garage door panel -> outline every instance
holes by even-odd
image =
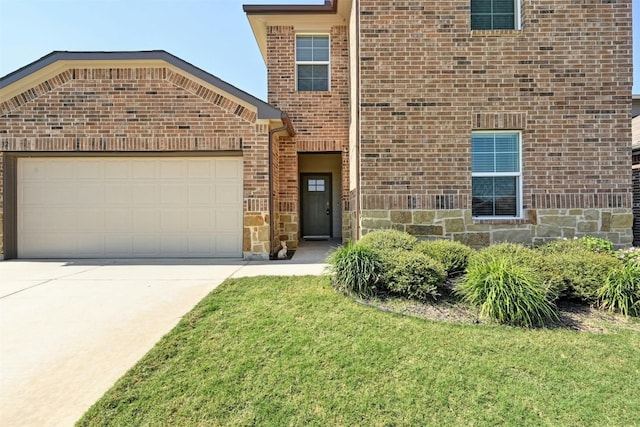
[[[105,191],[105,198],[104,196],[105,203],[113,205],[121,205],[130,206],[133,200],[132,196],[133,192],[131,185],[123,182],[124,183],[110,183],[106,184]]]
[[[107,179],[125,180],[131,178],[131,160],[107,159],[104,163],[104,177]]]
[[[211,185],[206,183],[196,183],[189,186],[187,190],[188,192],[188,202],[190,206],[199,205],[209,206],[212,201],[212,197]],[[215,202],[215,194],[213,199]]]
[[[145,233],[156,233],[161,230],[160,223],[160,212],[154,208],[134,208],[132,215],[132,227],[136,232]]]
[[[188,238],[188,249],[190,256],[198,257],[201,256],[205,256],[208,254],[213,252],[212,244],[211,240],[211,236],[204,234],[200,235],[190,235]]]
[[[158,251],[160,240],[159,236],[152,234],[145,235],[136,235],[133,240],[133,256],[140,257],[147,257],[158,256],[160,255]]]
[[[72,233],[76,228],[76,212],[72,208],[58,207],[50,207],[48,211],[49,215],[47,219],[49,226],[54,226],[57,231],[66,232]]]
[[[113,257],[128,257],[132,256],[132,237],[131,233],[110,233],[105,236],[104,240],[105,248],[105,252],[106,256]]]
[[[104,233],[105,227],[105,218],[104,211],[100,209],[81,208],[76,211],[77,219],[76,226],[77,232],[86,233],[95,232]]]
[[[209,180],[213,176],[212,172],[212,168],[215,165],[208,161],[203,159],[204,160],[194,160],[189,162],[187,166],[188,170],[188,177],[191,179],[199,179]]]
[[[145,179],[152,180],[158,177],[158,163],[154,160],[141,160],[136,162],[133,168],[132,175],[134,179]]]
[[[23,206],[41,206],[45,205],[49,203],[49,185],[44,183],[32,182],[25,182],[25,192],[19,195],[18,202],[20,204]]]
[[[187,228],[190,233],[196,232],[207,233],[212,230],[212,225],[216,225],[212,222],[212,218],[216,216],[210,210],[205,208],[192,208],[188,210],[188,221]]]
[[[218,234],[215,239],[215,251],[221,255],[219,256],[234,256],[231,254],[241,251],[240,243],[232,235]]]
[[[160,230],[168,233],[173,232],[186,233],[188,230],[187,223],[188,225],[187,216],[188,212],[187,209],[170,208],[166,208],[162,210],[160,218]]]
[[[60,165],[46,164],[46,175],[47,179],[52,180],[57,180],[61,181],[66,182],[75,178],[76,169],[71,161],[64,161],[61,168]]]
[[[132,226],[132,217],[130,209],[124,208],[116,209],[115,207],[110,209],[105,209],[105,226],[104,231],[107,233],[131,233],[133,229]]]
[[[216,193],[215,202],[218,205],[226,205],[235,206],[240,203],[242,203],[242,187],[234,183],[223,183],[217,182],[215,186],[215,195]]]
[[[76,177],[78,180],[91,181],[102,181],[104,177],[104,162],[97,160],[87,160],[87,161],[78,163],[77,161],[71,165],[76,167]]]
[[[178,179],[180,180],[184,178],[185,174],[185,168],[186,160],[167,160],[160,163],[160,177],[163,179],[170,179],[168,180]]]
[[[72,232],[52,232],[48,234],[48,247],[52,250],[62,252],[77,252],[77,247],[76,234]]]
[[[42,214],[42,209],[38,208],[24,207],[21,212],[21,217],[22,215],[24,225],[23,230],[28,233],[38,233],[45,232],[48,228],[48,220],[46,216]]]
[[[79,158],[30,158],[18,159],[18,257],[183,257],[187,256],[218,257],[237,257],[242,255],[242,158]]]
[[[223,179],[227,178],[231,180],[234,180],[242,177],[243,173],[242,168],[242,163],[236,161],[232,159],[221,159],[216,165],[215,177],[218,179]]]
[[[187,253],[188,245],[188,237],[183,234],[177,235],[162,235],[160,238],[160,255],[167,257],[182,256]]]
[[[159,203],[160,199],[159,195],[159,191],[156,184],[151,182],[149,183],[139,183],[133,184],[133,197],[132,202],[136,205],[144,205],[146,204],[155,206]]]
[[[77,252],[83,254],[88,257],[99,257],[104,256],[105,252],[105,243],[103,238],[104,234],[102,233],[83,232],[77,240]]]
[[[182,205],[187,203],[187,193],[188,189],[185,184],[169,183],[161,184],[160,191],[160,203],[165,204],[174,204],[178,203]]]
[[[23,167],[19,169],[18,174],[18,180],[24,183],[35,182],[40,182],[46,179],[46,161],[37,159],[31,159],[27,165],[23,163]]]
[[[105,199],[105,190],[104,185],[98,182],[84,182],[80,181],[76,184],[77,190],[77,201],[76,205],[87,205],[102,204]]]

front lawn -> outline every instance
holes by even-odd
[[[327,277],[259,277],[229,280],[210,294],[84,415],[78,424],[84,426],[169,425],[173,426],[296,425],[400,426],[405,425],[492,425],[607,426],[636,425],[640,419],[640,336],[637,330],[613,327],[605,334],[581,333],[558,329],[523,329],[505,326],[443,323],[397,315],[362,305],[334,292]]]

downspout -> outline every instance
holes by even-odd
[[[355,23],[356,27],[355,31],[356,33],[355,47],[356,51],[356,137],[356,151],[355,155],[356,165],[355,202],[355,241],[359,240],[360,236],[360,215],[361,203],[360,196],[361,186],[360,163],[360,145],[361,141],[360,128],[360,102],[361,100],[360,85],[360,7],[359,9],[360,0],[354,0],[356,17]]]
[[[269,183],[268,181],[269,201],[269,224],[270,228],[269,233],[269,244],[270,246],[269,259],[275,259],[275,253],[273,237],[274,235],[275,227],[274,212],[275,214],[273,191],[273,153],[274,135],[279,132],[287,130],[290,135],[293,136],[293,129],[288,116],[286,113],[282,113],[281,119],[283,123],[283,126],[269,130],[268,159],[268,175]]]

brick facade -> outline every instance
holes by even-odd
[[[288,113],[296,131],[295,137],[283,137],[279,139],[276,152],[277,161],[274,167],[278,170],[277,189],[277,225],[279,232],[278,240],[286,240],[289,247],[296,248],[298,243],[300,218],[299,180],[298,153],[335,153],[341,156],[343,165],[342,176],[342,211],[348,210],[348,139],[349,117],[348,81],[349,77],[348,62],[349,58],[347,26],[335,26],[321,30],[314,30],[313,33],[330,35],[330,91],[296,91],[295,37],[298,32],[294,26],[268,26],[267,33],[268,102],[272,105]],[[343,216],[339,211],[333,214]]]
[[[135,155],[143,153],[172,153],[176,155],[193,155],[201,152],[213,156],[223,154],[242,155],[244,167],[244,229],[243,252],[246,257],[266,257],[270,251],[269,234],[268,150],[269,125],[258,122],[255,111],[239,103],[231,97],[169,67],[127,68],[71,68],[46,80],[25,92],[2,101],[0,107],[0,222],[3,218],[3,166],[6,155],[27,155],[38,152],[74,155],[91,153],[97,156],[120,151]],[[5,251],[0,246],[0,257]]]
[[[340,212],[334,209],[333,233],[348,241],[376,228],[399,228],[423,238],[448,238],[479,246],[505,240],[536,244],[558,238],[589,234],[608,238],[620,246],[632,243],[633,206],[631,165],[631,0],[567,2],[521,0],[521,29],[471,31],[469,1],[332,0],[321,6],[245,6],[268,68],[268,103],[248,101],[235,87],[222,90],[194,67],[180,68],[174,60],[153,65],[113,65],[67,66],[0,101],[0,183],[15,172],[9,159],[32,153],[100,154],[117,153],[232,154],[244,157],[243,255],[263,257],[276,251],[284,239],[294,249],[300,240],[301,209],[300,194],[301,155],[328,154],[341,179]],[[515,130],[522,136],[522,215],[516,219],[480,219],[472,217],[471,133],[486,130]],[[295,58],[296,34],[327,34],[330,40],[330,91],[297,91]],[[0,184],[0,230],[7,228],[6,199]]]
[[[595,234],[611,238],[619,245],[631,244],[630,219],[632,203],[630,143],[631,39],[631,1],[554,2],[549,0],[521,1],[522,29],[518,31],[470,31],[470,8],[468,0],[409,2],[363,0],[359,2],[360,133],[361,225],[366,232],[367,212],[390,211],[411,215],[420,210],[432,211],[435,218],[449,210],[460,219],[458,233],[468,235],[496,224],[467,218],[471,205],[471,131],[476,130],[521,130],[523,158],[523,204],[526,220],[501,222],[499,229],[521,231],[518,240],[530,244],[567,235],[562,229],[573,228],[572,234]],[[622,227],[613,234],[590,226],[579,229],[587,209],[598,211],[598,219],[619,214]],[[541,220],[549,210],[566,218],[567,227],[558,224],[541,235],[530,228],[544,226]],[[513,237],[492,233],[486,243]],[[423,225],[436,227],[428,214]],[[443,236],[439,233],[427,233],[426,237]]]

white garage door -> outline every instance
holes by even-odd
[[[242,159],[237,157],[213,158],[144,158],[77,158],[18,158],[18,256],[24,258],[61,257],[87,258],[104,257],[241,257],[242,251]]]

